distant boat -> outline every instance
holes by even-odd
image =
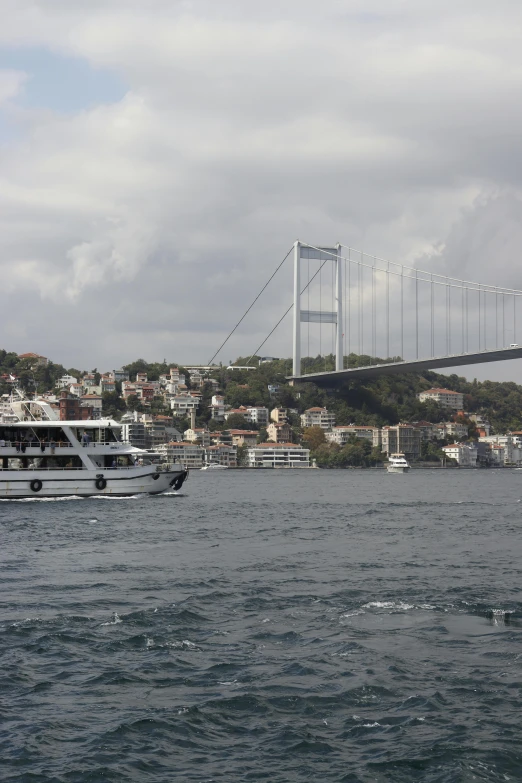
[[[389,456],[389,461],[386,467],[388,472],[393,473],[404,473],[410,470],[410,466],[406,459],[404,454],[397,453]]]
[[[228,466],[222,465],[215,463],[210,463],[206,465],[204,465],[201,469],[202,471],[211,470],[219,470],[228,469]]]

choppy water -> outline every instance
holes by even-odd
[[[404,476],[372,471],[193,472],[180,496],[0,503],[0,780],[17,782],[166,781],[345,781],[522,781],[521,671],[522,661],[522,471],[416,472]]]

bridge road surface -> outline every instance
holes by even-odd
[[[297,382],[309,381],[321,386],[334,386],[354,380],[370,379],[382,376],[403,374],[427,370],[440,369],[522,358],[522,345],[517,347],[482,351],[473,353],[464,353],[425,359],[419,359],[361,367],[357,367],[341,370],[295,376],[289,376],[287,380]]]

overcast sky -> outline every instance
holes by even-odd
[[[141,356],[148,360],[207,361],[296,238],[314,244],[342,242],[393,260],[489,283],[522,289],[522,158],[522,4],[516,0],[389,0],[174,0],[0,0],[0,303],[2,322],[0,347],[21,352],[37,351],[64,365],[108,369]],[[290,269],[269,290],[219,357],[224,361],[253,352],[292,299]],[[522,369],[515,362],[465,370],[468,376],[522,380]],[[291,355],[290,318],[262,349],[266,355]]]

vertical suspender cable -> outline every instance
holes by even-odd
[[[364,262],[364,258],[363,251],[361,251],[361,262],[359,265],[359,333],[360,349],[359,353],[362,354],[364,351],[364,325],[362,305],[362,282],[363,268],[362,263]]]
[[[463,281],[459,281],[461,282],[461,353],[464,353],[464,286]]]
[[[333,259],[330,264],[331,268],[331,312],[334,313],[334,264]],[[332,356],[335,357],[335,326],[332,322],[331,332],[332,338]],[[338,328],[341,328],[341,324],[338,324]]]
[[[514,344],[518,343],[517,342],[516,329],[516,297],[514,293],[513,296],[513,326],[514,340]]]
[[[481,291],[480,284],[478,288],[479,300],[478,314],[479,322],[479,331],[478,329],[479,337],[479,353],[481,350],[481,338],[482,334],[481,327]]]
[[[415,293],[416,315],[416,358],[419,359],[419,342],[418,319],[418,272],[416,268],[415,273]]]
[[[390,337],[389,308],[389,262],[387,262],[386,279],[386,341],[386,358],[390,358]]]
[[[466,319],[466,352],[470,351],[469,350],[469,329],[468,306],[468,287],[466,287],[465,292],[465,297]]]
[[[319,357],[323,356],[323,323],[322,319],[323,311],[323,283],[322,279],[321,270],[324,267],[321,263],[321,257],[319,254]]]
[[[433,358],[435,354],[434,349],[434,292],[433,273],[430,276],[430,289],[431,311],[431,318],[430,323],[431,329],[430,333],[431,351],[431,355]]]
[[[404,361],[404,276],[403,272],[404,268],[401,264],[401,357]]]
[[[498,349],[498,290],[499,289],[495,288],[495,348]]]
[[[446,355],[449,355],[450,351],[449,350],[449,324],[448,301],[448,278],[447,278],[445,291],[446,319],[445,317],[446,325]]]
[[[487,294],[488,292],[484,288],[484,350],[487,351],[488,349],[488,331],[487,327],[488,317],[488,299]]]
[[[502,294],[502,346],[504,349],[505,345],[505,296],[506,295]]]
[[[308,312],[310,312],[310,259],[308,256],[307,263],[307,296]],[[309,369],[311,369],[310,338],[310,316],[308,316],[307,331],[307,354],[309,366]]]
[[[449,345],[449,351],[451,355],[451,282],[448,286],[448,323]]]
[[[375,307],[375,256],[372,263],[372,356],[374,357],[377,352],[376,348],[377,336],[375,333],[376,320]]]
[[[351,253],[349,248],[348,267],[348,318],[347,322],[348,330],[348,356],[351,352]]]

